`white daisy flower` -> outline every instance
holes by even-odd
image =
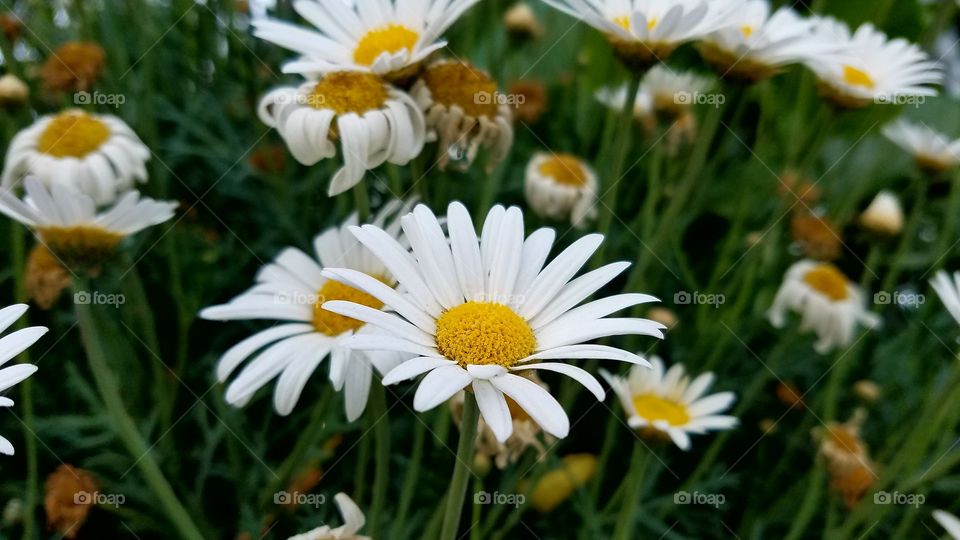
[[[960,520],[955,515],[939,509],[933,511],[932,514],[934,518],[946,531],[949,536],[954,540],[960,540]]]
[[[635,113],[639,119],[657,114],[671,120],[683,116],[695,103],[695,96],[709,92],[715,86],[715,80],[689,71],[677,71],[663,65],[656,65],[647,72],[641,81],[635,106]],[[621,112],[627,99],[627,87],[623,85],[617,88],[599,90],[595,97],[604,105]]]
[[[537,152],[527,165],[525,176],[525,196],[530,207],[540,216],[558,220],[570,220],[574,226],[583,226],[588,218],[592,218],[596,213],[597,194],[598,182],[594,172],[585,161],[571,154],[557,154],[545,152]]]
[[[347,269],[328,269],[324,274],[363,291],[396,310],[390,314],[351,301],[331,301],[323,304],[324,309],[367,322],[378,330],[368,335],[351,337],[345,345],[362,350],[395,350],[419,355],[395,368],[384,377],[383,384],[392,384],[425,374],[413,398],[416,411],[433,409],[466,387],[473,387],[482,417],[502,443],[513,431],[507,395],[548,433],[561,438],[569,432],[569,419],[557,401],[542,387],[521,375],[527,370],[547,370],[571,376],[602,400],[605,392],[595,378],[577,366],[551,360],[598,358],[647,364],[641,357],[618,348],[584,343],[605,336],[635,334],[663,338],[663,325],[639,318],[606,318],[610,314],[656,298],[642,294],[621,294],[578,305],[630,266],[625,262],[612,263],[572,280],[604,239],[596,233],[577,240],[544,268],[554,237],[553,229],[539,229],[525,239],[521,209],[495,206],[487,216],[478,242],[471,216],[463,205],[454,201],[447,210],[448,239],[431,210],[421,204],[401,220],[404,231],[412,246],[411,254],[386,232],[372,225],[352,229],[357,238],[379,258],[409,294],[401,295],[367,274]]]
[[[362,511],[350,497],[341,492],[336,494],[334,498],[344,522],[342,526],[335,528],[325,525],[319,527],[307,532],[290,537],[288,540],[371,540],[370,537],[356,534],[365,524],[365,517]]]
[[[33,344],[49,330],[44,327],[31,327],[16,331],[0,339],[0,367],[21,353]],[[38,368],[34,365],[28,364],[17,364],[0,370],[0,392],[4,392],[36,372]],[[0,333],[4,332],[14,324],[27,310],[28,306],[23,303],[0,309]],[[8,455],[14,455],[14,446],[5,438],[0,435],[0,453]],[[10,407],[15,403],[9,398],[0,396],[0,407]]]
[[[829,17],[814,17],[816,39],[835,46],[835,52],[817,55],[807,59],[805,63],[817,75],[823,96],[840,107],[861,107],[874,103],[897,103],[901,98],[935,96],[938,92],[928,85],[941,83],[942,75],[936,62],[930,60],[929,56],[917,46],[902,38],[890,39],[870,23],[863,24],[853,34],[846,24]]]
[[[404,165],[421,153],[425,140],[425,124],[423,114],[409,96],[368,73],[356,72],[332,72],[315,82],[307,82],[296,88],[289,87],[273,90],[262,98],[258,108],[258,114],[262,122],[277,130],[297,160],[307,166],[336,156],[339,141],[342,151],[344,165],[333,175],[327,194],[333,196],[346,191],[361,181],[366,172],[386,162]]]
[[[732,429],[738,425],[738,419],[732,416],[718,414],[730,407],[735,400],[734,392],[724,392],[703,396],[714,380],[713,372],[702,373],[691,381],[682,364],[676,364],[666,371],[661,359],[655,356],[651,358],[652,370],[634,365],[626,377],[616,376],[601,369],[602,374],[620,400],[622,406],[628,415],[628,425],[651,439],[668,438],[683,450],[690,450],[690,434],[703,434],[709,431]]]
[[[399,84],[414,77],[426,59],[433,53],[447,45],[440,37],[464,12],[479,0],[356,0],[353,5],[325,0],[298,0],[293,3],[294,9],[306,20],[315,26],[319,32],[282,22],[262,19],[254,22],[256,36],[298,53],[300,58],[284,66],[284,72],[305,74],[309,79],[330,71],[355,70],[375,73]]]
[[[65,184],[55,183],[49,188],[32,175],[24,181],[26,194],[23,200],[16,197],[12,191],[0,189],[0,213],[22,223],[34,231],[41,242],[69,268],[96,265],[112,256],[123,239],[147,228],[167,221],[172,218],[178,203],[144,198],[136,191],[130,191],[121,196],[116,203],[102,212],[98,212],[93,198]]]
[[[724,27],[737,10],[742,10],[743,0],[543,0],[548,4],[586,23],[607,35],[620,59],[630,68],[643,69],[657,62],[662,62],[681,44],[701,38]]]
[[[917,124],[904,119],[900,119],[884,127],[883,132],[884,136],[909,154],[920,168],[931,173],[941,173],[956,168],[960,163],[960,139],[951,141],[947,136],[931,128],[925,124]]]
[[[879,325],[880,318],[866,309],[864,296],[860,288],[849,280],[840,270],[830,263],[807,260],[801,260],[790,267],[767,315],[772,325],[778,328],[785,327],[787,310],[801,314],[800,332],[814,331],[819,338],[813,347],[823,355],[836,347],[844,347],[853,343],[854,331],[859,323],[871,329]]]
[[[952,276],[943,270],[939,270],[930,281],[931,285],[953,318],[960,324],[960,272],[955,272]]]
[[[490,172],[505,158],[512,145],[514,135],[510,107],[499,92],[496,82],[485,72],[465,62],[442,60],[428,66],[411,90],[411,95],[424,112],[428,128],[427,141],[438,143],[438,167],[443,171],[451,160],[460,161],[460,169],[466,169],[475,161],[481,147],[490,149],[486,170]]]
[[[380,300],[360,290],[322,276],[325,267],[343,267],[372,276],[381,286],[390,288],[394,282],[393,274],[348,232],[358,222],[355,213],[341,226],[328,229],[314,238],[315,258],[296,248],[287,248],[258,272],[254,286],[225,304],[206,308],[200,312],[201,318],[220,321],[261,319],[284,322],[259,332],[235,345],[223,354],[216,370],[218,381],[225,382],[247,358],[253,358],[227,387],[226,400],[236,407],[244,407],[259,389],[278,378],[274,394],[274,406],[278,414],[288,415],[296,405],[309,378],[325,358],[330,357],[330,379],[335,389],[344,392],[346,416],[351,422],[360,417],[366,406],[372,379],[371,365],[384,375],[405,357],[392,352],[356,352],[344,347],[345,339],[356,333],[364,334],[371,329],[362,322],[320,308],[325,301],[349,300],[377,310],[384,306]],[[401,201],[392,201],[375,216],[374,225],[380,227],[404,205]],[[395,219],[385,233],[395,240],[400,234],[400,223]]]
[[[3,188],[13,189],[28,175],[35,176],[48,186],[58,183],[66,184],[89,195],[98,206],[113,203],[120,194],[133,188],[135,183],[147,181],[146,163],[152,154],[128,125],[115,116],[90,114],[74,108],[57,114],[42,117],[14,137],[7,152],[1,182]]]

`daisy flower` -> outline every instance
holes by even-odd
[[[946,172],[960,165],[960,139],[951,141],[947,136],[931,128],[925,124],[917,124],[904,119],[900,119],[884,127],[883,132],[884,136],[910,155],[921,169],[934,174]]]
[[[794,311],[801,315],[800,332],[814,331],[818,338],[814,346],[818,353],[824,354],[837,347],[850,346],[857,325],[861,324],[868,328],[879,326],[879,317],[866,309],[864,297],[860,288],[852,282],[834,265],[810,260],[801,260],[790,267],[767,315],[772,325],[778,328],[786,326],[786,311]]]
[[[365,525],[365,517],[362,511],[349,496],[341,492],[336,494],[334,498],[344,522],[342,526],[335,528],[325,525],[319,527],[307,532],[290,537],[288,540],[370,540],[370,537],[358,535],[359,530]]]
[[[939,509],[933,511],[932,514],[934,518],[946,531],[949,536],[954,540],[960,540],[960,520],[955,515]]]
[[[490,172],[505,158],[513,142],[512,118],[510,108],[498,91],[497,83],[485,72],[465,62],[442,60],[428,66],[411,90],[411,95],[424,112],[428,128],[427,141],[438,143],[438,167],[444,171],[451,158],[461,162],[461,168],[466,169],[474,162],[481,147],[490,149],[486,170]]]
[[[401,351],[417,355],[386,374],[383,384],[392,384],[425,374],[413,398],[416,411],[433,409],[467,386],[473,389],[482,417],[502,443],[512,434],[512,416],[505,397],[511,399],[551,436],[566,437],[570,421],[559,403],[546,390],[522,375],[527,370],[548,370],[570,376],[602,400],[605,394],[597,380],[583,369],[558,360],[596,358],[647,364],[640,356],[613,347],[584,343],[605,336],[633,334],[663,338],[662,325],[643,319],[606,317],[631,306],[657,300],[645,294],[621,294],[578,305],[630,266],[623,262],[610,264],[572,279],[602,243],[603,235],[593,234],[579,239],[544,267],[555,237],[552,229],[543,228],[524,238],[523,215],[519,208],[493,207],[484,222],[479,242],[469,213],[460,202],[452,202],[446,215],[449,239],[430,209],[420,204],[400,221],[413,249],[411,254],[387,232],[375,226],[354,227],[352,232],[391,271],[407,294],[401,295],[372,276],[349,269],[328,269],[324,274],[371,295],[396,312],[390,314],[353,301],[328,301],[323,308],[371,324],[377,331],[349,339],[346,345],[357,349]]]
[[[530,207],[540,216],[558,220],[569,220],[576,226],[583,226],[586,220],[594,216],[597,197],[596,192],[598,185],[596,175],[586,162],[571,154],[556,154],[545,152],[537,152],[527,165],[525,176],[525,196]]]
[[[310,78],[332,71],[349,70],[371,72],[399,84],[415,76],[428,56],[447,45],[440,37],[464,12],[479,0],[357,0],[351,3],[325,0],[298,0],[293,3],[294,9],[306,20],[315,26],[319,32],[282,22],[262,18],[253,22],[255,29],[254,35],[300,54],[300,58],[284,66],[284,72],[304,74]]]
[[[639,87],[635,108],[635,115],[641,119],[651,116],[659,116],[668,120],[674,120],[687,114],[696,101],[695,96],[709,92],[716,84],[712,78],[702,76],[692,72],[674,70],[663,65],[657,65],[650,69],[644,76]],[[596,97],[599,102],[617,111],[621,111],[627,99],[627,87],[623,85],[614,89],[606,88],[598,91]]]
[[[150,159],[150,151],[121,119],[110,115],[95,115],[74,109],[42,117],[14,137],[7,152],[0,185],[11,190],[27,175],[34,175],[49,186],[55,183],[67,184],[89,195],[98,206],[113,203],[120,194],[147,180],[146,162]]]
[[[735,12],[742,9],[743,0],[543,0],[549,5],[585,22],[605,34],[611,42],[618,57],[631,69],[645,69],[655,63],[664,61],[678,46],[686,42],[699,39],[727,25]]]
[[[33,344],[49,330],[44,327],[32,327],[19,330],[0,338],[0,367],[21,353]],[[18,364],[0,369],[0,391],[5,391],[24,380],[37,371],[37,366],[29,364]],[[0,333],[4,332],[14,324],[27,310],[28,306],[23,303],[0,309]],[[0,435],[0,453],[8,455],[14,455],[14,446],[5,438]],[[0,396],[0,407],[11,407],[14,403],[10,398]]]
[[[931,285],[953,318],[960,324],[960,272],[955,272],[951,277],[947,272],[940,270],[935,274],[934,278],[930,280]]]
[[[827,54],[819,54],[806,60],[806,65],[817,75],[822,95],[836,105],[848,108],[862,107],[874,103],[894,103],[906,97],[936,96],[936,90],[928,85],[941,83],[942,76],[936,62],[930,60],[927,54],[916,45],[901,38],[890,39],[870,23],[863,24],[853,34],[845,24],[830,17],[815,17],[814,22],[815,39],[834,46],[834,52]]]
[[[332,72],[315,82],[307,82],[297,87],[286,87],[271,91],[261,99],[258,110],[261,121],[278,131],[297,161],[308,166],[336,156],[338,143],[342,150],[344,165],[333,175],[327,194],[333,196],[346,191],[361,181],[366,172],[387,162],[404,165],[421,153],[425,138],[424,116],[410,97],[371,74],[360,72]]]
[[[136,191],[129,191],[108,209],[98,213],[93,198],[64,184],[54,183],[50,189],[34,177],[27,177],[25,183],[26,197],[19,200],[10,190],[0,190],[0,212],[32,229],[42,244],[69,268],[94,266],[112,257],[122,240],[147,228],[167,221],[173,217],[177,203],[144,198]]]
[[[309,378],[325,358],[330,357],[330,379],[335,389],[344,392],[346,415],[349,421],[357,420],[366,407],[372,376],[371,366],[385,374],[404,358],[392,352],[354,352],[343,346],[347,337],[370,332],[363,322],[321,309],[321,303],[334,300],[349,300],[376,310],[384,307],[381,301],[363,291],[322,276],[324,267],[343,267],[370,275],[383,287],[390,288],[394,281],[391,272],[352,236],[349,229],[358,223],[355,213],[342,226],[329,228],[314,238],[315,258],[296,248],[287,248],[258,272],[254,286],[225,304],[206,308],[199,313],[203,319],[220,321],[261,319],[282,322],[248,337],[225,352],[216,369],[218,381],[225,382],[247,358],[253,358],[227,387],[226,400],[233,406],[244,407],[259,389],[278,378],[274,394],[274,407],[278,414],[288,415],[296,405]],[[392,201],[375,216],[374,225],[380,227],[404,205],[401,201]],[[400,234],[400,224],[394,219],[385,233],[396,241]]]
[[[669,439],[683,450],[690,450],[690,434],[703,434],[711,430],[728,430],[737,426],[739,420],[732,416],[718,414],[729,408],[735,400],[734,392],[723,392],[704,396],[714,379],[712,372],[703,373],[691,381],[682,364],[676,364],[666,371],[661,359],[655,356],[651,359],[652,369],[633,366],[626,377],[612,375],[605,371],[600,371],[619,399],[628,416],[628,425],[650,439]]]

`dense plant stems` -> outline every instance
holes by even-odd
[[[653,453],[639,440],[634,442],[629,472],[624,482],[628,483],[627,490],[617,521],[612,538],[616,540],[627,540],[634,536],[634,525],[645,482],[645,473]]]
[[[478,426],[479,410],[475,396],[470,392],[465,392],[465,397],[460,436],[455,465],[447,497],[440,540],[454,540],[457,536],[462,508],[464,502],[470,468],[473,462],[476,435]]]
[[[375,445],[374,452],[375,456],[374,489],[369,520],[370,524],[369,528],[370,536],[374,538],[380,537],[381,526],[384,522],[383,515],[386,502],[389,479],[390,439],[390,426],[386,401],[386,390],[379,380],[374,380],[370,390],[370,409],[368,413],[373,423]]]

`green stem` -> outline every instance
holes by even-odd
[[[624,482],[629,482],[627,493],[619,514],[612,538],[616,540],[627,540],[632,537],[635,531],[633,526],[637,517],[643,491],[645,472],[653,453],[637,441],[635,442],[631,458],[631,463],[627,478]]]
[[[926,187],[922,177],[918,177],[913,180],[916,197],[910,216],[892,260],[889,269],[881,287],[882,291],[892,292],[892,288],[896,285],[902,271],[904,259],[912,247],[923,214],[926,201]]]
[[[397,533],[402,534],[405,521],[410,509],[419,479],[419,473],[423,454],[426,430],[426,423],[418,417],[415,426],[413,446],[409,463],[408,464],[395,520],[392,527]]]
[[[263,499],[268,504],[272,504],[274,494],[280,490],[301,464],[306,453],[316,442],[327,420],[327,407],[333,392],[325,391],[321,395],[312,410],[307,424],[302,431],[293,449],[277,470],[275,477]]]
[[[365,180],[361,180],[353,189],[354,200],[356,209],[358,216],[359,223],[364,224],[369,220],[370,212],[370,208],[369,195],[367,189],[367,184]]]
[[[931,270],[935,270],[941,268],[948,259],[947,255],[956,237],[956,228],[957,224],[960,219],[960,173],[955,173],[951,179],[951,185],[946,214],[943,223],[943,229],[941,232],[939,241],[934,252],[934,256],[938,258],[933,264]]]
[[[794,518],[790,529],[784,540],[796,540],[803,537],[804,533],[811,519],[816,511],[822,490],[822,486],[825,475],[825,467],[822,460],[818,459],[814,469],[809,476],[807,490],[800,507]]]
[[[442,540],[456,540],[460,521],[460,517],[465,497],[468,477],[473,460],[479,415],[479,409],[474,394],[466,392],[455,466],[446,500],[446,504],[440,538]]]
[[[379,380],[375,380],[370,391],[370,417],[374,423],[375,455],[374,488],[371,509],[369,516],[369,529],[371,538],[381,538],[380,528],[385,520],[383,514],[386,501],[389,481],[390,435],[390,425],[387,412],[385,389]]]

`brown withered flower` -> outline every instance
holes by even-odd
[[[41,309],[48,310],[56,303],[64,289],[71,285],[71,274],[55,256],[43,244],[38,244],[31,251],[28,257],[25,276],[25,287],[31,298]]]
[[[527,124],[536,124],[547,109],[549,104],[548,91],[542,82],[530,79],[515,81],[509,88],[508,93],[516,98],[513,108],[513,115],[515,121]]]
[[[842,252],[843,245],[842,232],[829,219],[820,217],[806,211],[798,211],[791,218],[791,230],[793,239],[808,257],[824,261],[832,261],[838,259]]]
[[[99,486],[91,474],[84,470],[67,464],[63,464],[47,477],[45,485],[44,505],[47,521],[47,528],[61,534],[63,538],[71,539],[76,538],[90,511],[94,506]]]
[[[49,56],[40,69],[40,76],[45,90],[53,94],[86,91],[90,90],[102,74],[105,66],[106,53],[100,45],[92,42],[67,42],[59,47]]]

